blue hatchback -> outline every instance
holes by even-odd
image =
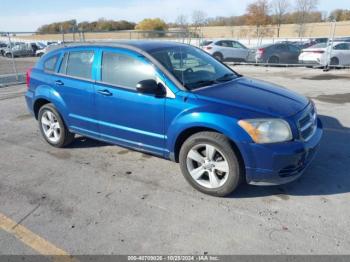
[[[33,69],[27,71],[27,86],[26,101],[29,109],[38,121],[42,135],[49,144],[56,147],[64,147],[71,143],[77,134],[160,156],[180,163],[183,175],[191,185],[202,192],[217,196],[224,196],[234,191],[241,181],[259,185],[275,185],[293,181],[302,174],[314,156],[322,135],[322,126],[317,116],[314,104],[306,98],[288,90],[268,83],[244,77],[196,47],[173,42],[153,41],[127,41],[118,43],[95,43],[71,45],[58,48],[43,56]]]

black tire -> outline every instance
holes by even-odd
[[[237,156],[228,138],[223,135],[219,133],[213,132],[208,132],[206,131],[197,133],[189,137],[183,144],[180,150],[179,159],[180,167],[183,174],[186,180],[196,189],[204,193],[209,195],[221,197],[226,196],[233,192],[238,186],[241,182],[243,177],[243,171]],[[188,169],[187,164],[187,157],[191,149],[195,148],[197,145],[207,144],[216,147],[222,153],[228,164],[229,170],[226,181],[220,187],[214,188],[210,188],[200,185],[191,175]]]
[[[221,62],[223,61],[223,55],[222,54],[218,52],[219,53],[214,53],[213,56],[214,58]]]
[[[6,56],[8,58],[12,58],[12,54],[11,53],[7,53]]]
[[[66,146],[73,142],[74,138],[74,134],[69,131],[66,126],[62,118],[57,110],[53,104],[49,103],[42,106],[39,111],[38,116],[39,129],[40,129],[42,135],[47,142],[51,145],[58,148],[61,148]],[[42,118],[43,114],[47,111],[49,111],[54,114],[61,128],[60,129],[60,137],[58,141],[57,142],[53,142],[49,140],[45,134],[42,123]]]
[[[330,65],[339,65],[339,59],[336,57],[332,57],[330,61]]]
[[[272,56],[268,59],[268,63],[273,64],[278,64],[279,62],[279,58],[276,56]]]

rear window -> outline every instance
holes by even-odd
[[[66,53],[61,64],[61,66],[59,72],[62,74],[67,74],[65,75],[81,78],[88,79],[92,79],[92,66],[94,58],[94,52],[92,51],[76,51],[72,52]]]

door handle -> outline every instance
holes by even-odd
[[[58,81],[55,81],[56,86],[62,86],[65,84],[60,80],[56,80]]]
[[[112,94],[109,90],[105,89],[106,90],[98,90],[97,92],[102,95],[107,96],[112,96]]]

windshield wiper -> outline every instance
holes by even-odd
[[[191,83],[187,83],[186,86],[187,87],[191,89],[199,88],[200,87],[207,86],[219,83],[215,80],[202,80],[195,82]]]
[[[228,73],[216,79],[215,81],[220,82],[229,81],[235,78],[235,74],[231,73]]]

